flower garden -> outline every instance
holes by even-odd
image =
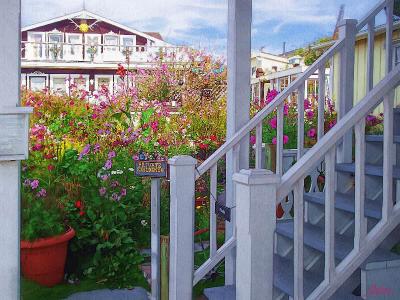
[[[34,107],[30,128],[30,158],[22,163],[22,240],[29,242],[62,234],[72,228],[76,234],[69,242],[65,272],[65,279],[72,283],[87,279],[111,287],[131,287],[143,283],[143,276],[139,268],[145,259],[140,249],[150,248],[150,180],[134,176],[133,167],[135,159],[165,159],[180,154],[192,155],[201,162],[224,142],[226,118],[226,69],[223,61],[201,52],[188,52],[189,61],[172,64],[163,63],[163,57],[157,57],[157,68],[130,71],[119,65],[116,73],[121,77],[121,83],[114,94],[104,86],[93,96],[72,83],[69,95],[43,91],[39,92],[23,91],[22,98],[23,105]],[[209,212],[206,182],[198,181],[196,187],[196,222],[199,233],[198,238],[206,238]],[[284,140],[285,148],[296,148],[297,122],[295,101],[288,101],[285,107]],[[305,99],[305,145],[310,146],[316,142],[317,98]],[[169,235],[169,198],[168,181],[164,179],[162,183],[161,216],[161,234]],[[276,144],[276,116],[272,115],[264,121],[263,143]],[[326,99],[325,131],[329,130],[337,122],[333,101]],[[251,114],[255,113],[274,99],[278,93],[272,89],[265,99],[252,103]],[[382,116],[371,116],[367,118],[368,131],[379,130]],[[250,136],[250,143],[255,144],[255,136]]]

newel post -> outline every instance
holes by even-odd
[[[354,98],[354,75],[355,53],[356,30],[357,20],[353,19],[344,19],[338,24],[339,32],[339,38],[344,38],[344,46],[340,53],[339,94],[338,120],[339,120],[352,109]],[[352,133],[348,132],[343,139],[343,143],[338,148],[338,162],[352,162]]]
[[[197,160],[189,156],[176,156],[168,160],[170,167],[170,259],[169,282],[169,300],[192,300],[194,256],[194,224],[195,168]]]
[[[251,170],[242,170],[233,176],[236,194],[237,229],[236,292],[236,300],[243,300],[249,299],[256,300],[268,300],[273,298],[273,268],[274,246],[274,235],[276,224],[276,193],[277,185],[280,181],[280,177],[270,171],[259,169]]]

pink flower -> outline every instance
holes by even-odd
[[[284,107],[284,115],[287,116],[288,114],[288,112],[289,108],[287,104],[285,104]]]
[[[286,135],[284,135],[283,138],[283,143],[286,144],[288,143],[289,139],[290,138]]]
[[[283,138],[283,143],[286,144],[289,142],[289,137],[286,135],[284,135]],[[272,144],[276,145],[277,143],[277,139],[275,136],[272,140]]]
[[[118,186],[121,184],[117,181],[113,181],[111,184],[111,188],[112,186],[113,188]]]
[[[131,158],[136,161],[139,160],[139,156],[137,155],[135,155]]]
[[[32,148],[33,151],[41,151],[42,147],[42,145],[40,144],[35,144]]]
[[[104,181],[108,180],[109,176],[107,175],[103,175],[102,174],[101,179]]]
[[[153,131],[157,131],[158,127],[158,121],[155,121],[150,124],[152,125],[150,125]]]
[[[36,195],[38,197],[39,197],[43,198],[47,196],[47,192],[46,189],[42,188]]]
[[[268,104],[273,101],[278,94],[278,91],[274,89],[275,90],[271,90],[268,94],[266,98],[266,100],[267,104]]]
[[[256,142],[256,138],[253,134],[251,137],[250,135],[250,142],[253,146]]]
[[[311,128],[307,133],[307,136],[311,138],[314,138],[316,136],[316,132],[317,132],[315,128]]]
[[[269,125],[272,127],[270,128],[276,129],[277,127],[277,119],[278,118],[274,117],[270,120]]]
[[[39,185],[39,180],[36,179],[34,180],[30,183],[32,190],[36,189]]]
[[[101,187],[99,190],[99,192],[100,196],[104,196],[105,195],[107,190],[106,189],[105,187]]]
[[[104,168],[108,170],[112,168],[112,162],[109,158],[109,160],[107,160],[104,166]]]
[[[95,144],[93,149],[93,153],[98,153],[96,152],[100,151],[100,146],[97,142],[97,144]]]
[[[26,179],[23,184],[25,187],[29,187],[31,185],[31,181],[28,179]]]
[[[124,188],[122,188],[120,194],[121,197],[123,197],[127,195],[127,190]]]
[[[309,100],[307,99],[305,99],[304,102],[304,109],[308,109],[311,108],[311,104]]]
[[[314,112],[311,110],[307,110],[306,112],[306,116],[308,119],[312,119],[314,116]]]
[[[120,196],[116,193],[113,193],[111,197],[114,201],[119,201],[120,200]]]

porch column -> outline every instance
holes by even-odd
[[[0,235],[1,239],[0,246],[0,291],[2,299],[16,300],[20,298],[20,246],[19,242],[20,236],[20,164],[16,161],[0,161]],[[0,36],[0,106],[16,107],[19,103],[20,99],[20,12],[20,0],[2,0],[0,3],[0,28],[2,28],[2,33]]]
[[[251,66],[250,62],[251,52],[251,31],[252,9],[252,0],[228,0],[228,89],[227,112],[227,139],[231,138],[241,127],[249,121],[250,101],[250,74]],[[248,169],[249,165],[249,136],[246,136],[240,145],[240,152],[236,154],[232,151],[228,152],[226,156],[226,174],[227,178],[226,191],[226,205],[229,207],[235,207],[235,202],[234,191],[232,177],[235,171],[234,166],[235,156],[239,154],[239,169]],[[235,283],[235,262],[236,250],[234,249],[226,256],[225,263],[225,284],[230,285]],[[226,222],[226,233],[225,238],[228,239],[234,235],[235,223],[236,222],[235,209],[232,210],[231,222]]]

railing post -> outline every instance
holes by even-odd
[[[15,300],[20,298],[20,203],[20,161],[0,161],[0,235],[1,239],[0,248],[0,262],[1,282],[0,280],[1,299]],[[8,107],[14,107],[19,106],[20,98],[20,81],[21,77],[20,72],[20,32],[21,2],[17,1],[0,1],[0,23],[2,30],[0,37],[0,90],[1,106]]]
[[[170,262],[169,285],[169,300],[192,300],[194,257],[194,211],[195,179],[195,168],[197,161],[193,158],[189,156],[176,156],[168,160],[170,167]]]
[[[339,120],[353,108],[354,94],[354,72],[355,50],[355,41],[357,20],[353,19],[344,19],[339,24],[339,38],[345,38],[344,46],[340,53],[339,101],[338,118]],[[348,132],[343,138],[342,144],[338,148],[338,162],[352,162],[352,133]]]
[[[236,274],[236,299],[241,300],[251,299],[254,300],[268,300],[273,298],[273,268],[274,246],[274,235],[276,224],[276,190],[280,177],[270,171],[259,169],[251,170],[242,170],[238,173],[235,173],[233,177],[237,199],[237,254],[236,267],[238,271]]]

